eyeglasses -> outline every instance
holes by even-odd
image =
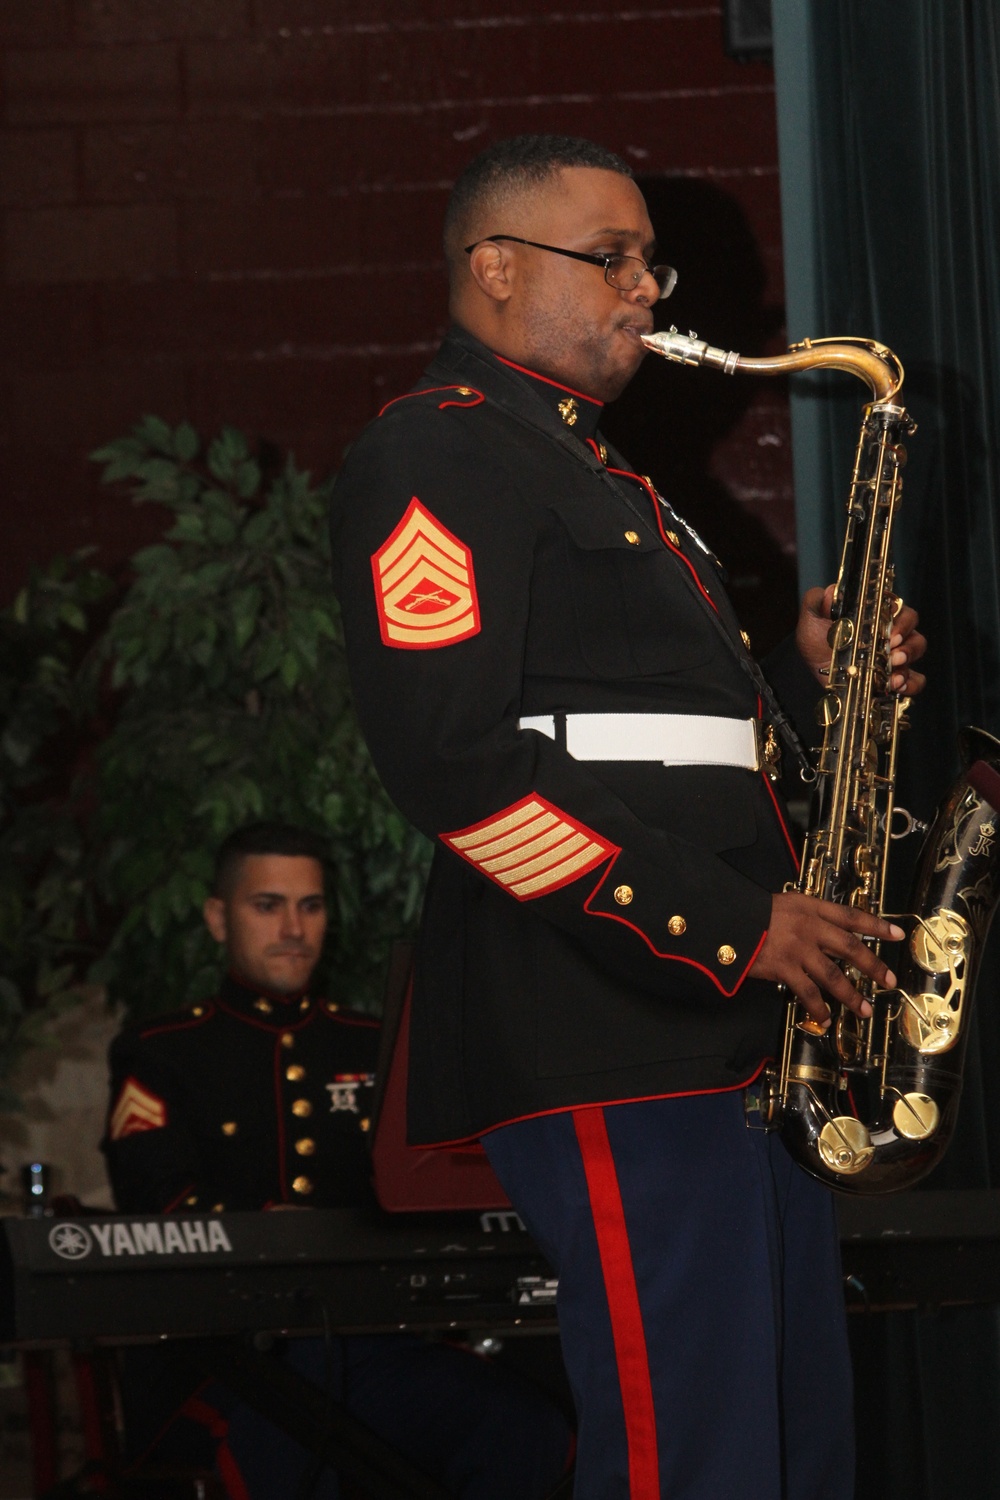
[[[513,236],[500,234],[488,236],[464,248],[464,253],[471,254],[478,244],[490,241],[509,241],[537,248],[590,264],[603,267],[606,282],[620,291],[632,291],[647,273],[651,275],[658,286],[658,301],[670,296],[677,283],[677,271],[669,265],[649,266],[642,258],[624,255],[601,255],[573,251]]]

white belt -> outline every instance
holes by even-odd
[[[573,713],[565,715],[566,750],[573,758],[584,761],[659,762],[667,766],[684,765],[725,765],[757,770],[764,764],[759,739],[764,726],[757,721],[712,716],[664,713]],[[556,736],[555,715],[535,715],[519,719],[519,729],[532,729],[554,740]]]

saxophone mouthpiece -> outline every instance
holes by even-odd
[[[693,332],[686,335],[679,333],[675,326],[669,330],[640,336],[640,340],[646,348],[674,362],[695,366],[704,364],[718,368],[729,374],[735,373],[740,358],[738,354],[710,346]]]

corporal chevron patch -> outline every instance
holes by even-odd
[[[414,497],[405,515],[382,547],[371,557],[381,637],[385,645],[408,649],[428,649],[452,644],[476,634],[481,628],[471,551],[445,528]]]
[[[521,901],[551,892],[587,873],[619,848],[534,793],[529,796],[479,824],[441,836],[444,843]]]
[[[121,1140],[131,1135],[164,1127],[167,1122],[167,1107],[165,1101],[140,1084],[134,1077],[128,1077],[120,1092],[109,1119],[109,1138],[113,1141]]]

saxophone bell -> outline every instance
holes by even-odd
[[[809,1173],[844,1193],[872,1193],[906,1189],[936,1166],[953,1132],[960,1096],[976,974],[985,937],[1000,897],[1000,740],[971,727],[959,735],[963,769],[944,799],[923,844],[907,917],[894,917],[905,932],[894,990],[879,990],[861,980],[873,1013],[864,1018],[831,1001],[832,1023],[827,1029],[810,1020],[782,985],[777,990],[787,1002],[779,1063],[766,1071],[754,1093],[754,1124],[780,1130],[790,1152]],[[709,366],[730,374],[780,375],[815,368],[835,368],[865,380],[873,399],[865,406],[847,500],[847,518],[829,637],[831,656],[816,714],[823,729],[799,880],[790,889],[883,916],[890,847],[894,839],[927,827],[895,804],[897,748],[910,699],[892,691],[891,633],[902,602],[896,592],[891,535],[901,500],[905,442],[916,427],[899,401],[905,372],[895,353],[875,341],[855,338],[804,340],[779,357],[747,358],[673,329],[641,337],[646,348],[680,364]]]

